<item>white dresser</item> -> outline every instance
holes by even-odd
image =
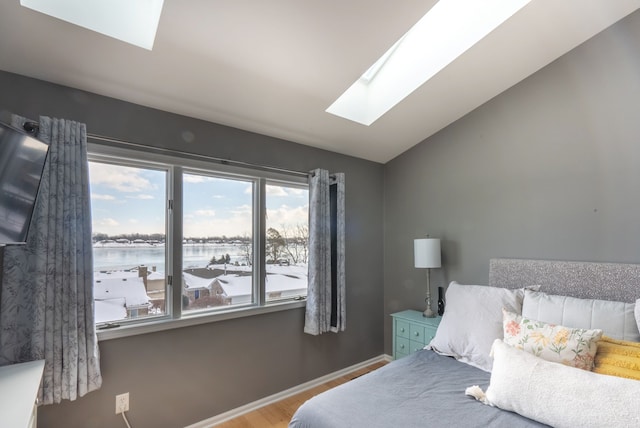
[[[0,413],[3,427],[20,428],[24,427],[35,428],[37,423],[37,411],[36,400],[44,368],[44,360],[38,360],[36,361],[9,365],[0,367]]]

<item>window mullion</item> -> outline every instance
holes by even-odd
[[[263,178],[257,180],[255,185],[254,200],[255,211],[254,212],[254,249],[254,277],[256,304],[261,306],[265,304],[266,300],[266,268],[265,264],[266,258],[266,251],[265,253],[266,244],[266,180]]]
[[[168,201],[173,201],[168,212],[167,228],[168,244],[167,266],[169,271],[172,276],[172,283],[169,287],[168,293],[170,297],[172,310],[171,314],[174,319],[181,319],[182,311],[182,282],[183,258],[182,244],[183,236],[183,204],[182,167],[178,166],[172,166],[169,171]],[[166,306],[169,307],[169,301]]]

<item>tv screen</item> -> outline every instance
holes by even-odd
[[[22,131],[0,122],[0,245],[7,244],[24,244],[26,239],[39,187],[48,150],[48,145]]]

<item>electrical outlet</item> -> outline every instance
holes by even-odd
[[[116,398],[115,413],[118,414],[129,411],[129,394],[128,392],[126,393],[120,394],[115,397]]]

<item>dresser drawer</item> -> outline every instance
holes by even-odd
[[[411,352],[411,342],[409,339],[400,337],[396,337],[396,350],[395,348],[396,353],[401,354],[399,353],[406,354],[407,354]]]
[[[416,352],[424,348],[425,344],[424,343],[411,340],[409,346],[410,351],[411,353]]]
[[[417,342],[423,343],[424,345],[425,337],[425,327],[422,325],[410,323],[410,340]]]
[[[424,333],[425,342],[424,340],[425,345],[429,344],[431,341],[435,336],[437,329],[438,328],[435,328],[425,327],[425,335]]]
[[[394,359],[396,359],[396,360],[407,356],[410,355],[407,351],[406,353],[401,352],[397,352],[397,350],[394,354]]]
[[[408,339],[411,337],[410,332],[410,323],[406,321],[402,320],[396,320],[396,333],[397,337],[407,338]]]

